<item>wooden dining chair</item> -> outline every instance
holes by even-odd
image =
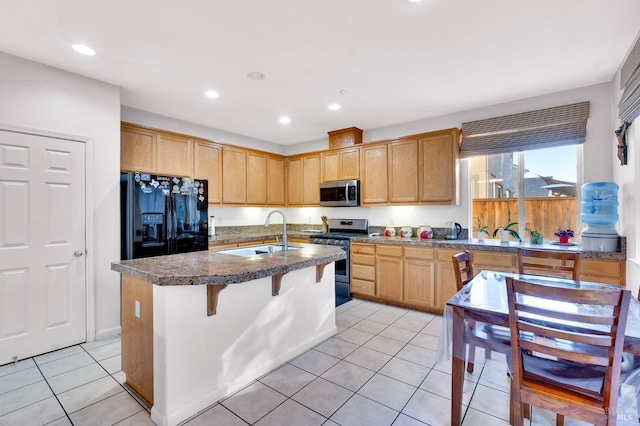
[[[580,253],[567,251],[540,250],[520,248],[518,251],[518,257],[519,273],[569,278],[575,280],[579,280]]]
[[[507,359],[511,381],[511,420],[513,425],[523,425],[523,406],[534,405],[557,413],[557,424],[563,425],[565,415],[595,425],[615,425],[624,337],[631,293],[621,288],[601,289],[567,288],[538,284],[507,277],[506,281],[511,337],[511,351]],[[575,310],[580,304],[582,312]]]
[[[466,324],[466,334],[465,339],[469,347],[467,362],[467,372],[473,373],[474,369],[476,346],[484,347],[485,353],[485,359],[491,359],[491,350],[497,350],[503,354],[508,347],[508,342],[496,340],[493,336],[499,334],[493,332],[493,326],[478,324],[473,320],[468,320]],[[474,276],[470,253],[466,250],[452,256],[454,270],[456,281],[457,291],[460,291]],[[508,329],[506,332],[501,334],[508,334]]]

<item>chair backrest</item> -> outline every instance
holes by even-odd
[[[625,331],[631,293],[623,288],[594,289],[558,287],[524,281],[508,277],[506,279],[512,349],[513,378],[516,389],[521,389],[522,383],[549,398],[557,398],[570,405],[573,400],[579,401],[589,397],[591,404],[602,404],[601,415],[611,406],[616,411]],[[537,405],[535,400],[524,401]],[[552,365],[548,369],[542,365]],[[593,372],[601,372],[598,377]]]
[[[470,281],[473,277],[473,270],[471,262],[471,257],[469,251],[465,250],[465,251],[459,253],[452,256],[454,271],[456,279],[457,291],[460,291],[464,285]]]
[[[519,274],[523,273],[558,277],[566,277],[567,274],[571,274],[570,277],[574,280],[579,280],[580,253],[576,252],[527,249],[521,248],[518,251]]]

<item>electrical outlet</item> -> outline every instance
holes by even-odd
[[[140,301],[136,300],[135,299],[134,313],[135,317],[140,318]]]

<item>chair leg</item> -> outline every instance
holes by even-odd
[[[523,407],[526,405],[521,402],[518,391],[515,387],[514,380],[511,380],[510,405],[510,424],[516,426],[524,426],[524,418]]]
[[[564,426],[564,416],[561,414],[556,414],[556,426]]]
[[[467,372],[471,374],[474,370],[475,354],[476,346],[473,344],[469,344],[468,357],[467,368]]]
[[[491,359],[491,352],[493,352],[489,349],[485,348],[485,360]]]

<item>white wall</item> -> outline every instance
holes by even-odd
[[[110,270],[110,262],[119,260],[120,254],[119,238],[114,238],[119,232],[119,162],[120,140],[120,92],[118,87],[6,54],[0,52],[0,123],[90,138],[95,158],[88,158],[87,167],[93,169],[95,183],[88,193],[93,195],[94,241],[94,247],[87,247],[94,264],[94,282],[89,283],[95,291],[95,329],[99,338],[120,331],[120,282],[118,274]]]
[[[640,209],[637,202],[638,184],[640,177],[640,151],[637,144],[640,140],[640,120],[636,119],[627,132],[628,158],[628,165],[622,166],[615,155],[612,160],[613,179],[620,187],[618,198],[620,205],[619,210],[620,220],[618,225],[620,234],[627,236],[627,260],[626,267],[627,287],[636,295],[640,286],[640,261],[638,257],[640,242],[639,234],[640,230],[637,224],[640,223]],[[611,131],[607,142],[612,146],[617,145],[617,139],[613,131],[622,124],[618,117],[618,103],[622,94],[620,87],[620,69],[618,69],[612,81],[611,87],[612,97],[612,107],[610,112],[612,121]],[[630,51],[636,41],[629,46]]]
[[[122,105],[121,112],[122,121],[134,123],[145,126],[159,129],[166,130],[202,138],[220,143],[236,145],[279,154],[284,154],[284,146],[277,144],[252,138],[245,136],[207,127],[176,119],[129,107]]]
[[[453,127],[459,128],[463,122],[471,121],[590,100],[590,115],[584,147],[584,182],[605,181],[612,181],[612,163],[611,159],[615,152],[611,139],[612,132],[611,103],[611,85],[607,83],[560,92],[422,120],[364,131],[363,136],[364,143]],[[416,227],[420,224],[428,224],[437,227],[443,226],[446,221],[455,220],[468,229],[470,225],[469,164],[465,159],[461,166],[461,206],[399,206],[344,208],[287,208],[288,222],[295,223],[309,223],[320,224],[320,214],[331,217],[368,218],[370,225],[383,226],[392,223],[399,226],[406,223]],[[237,212],[238,209],[222,208],[210,208],[210,213],[221,219],[221,226],[259,224],[264,220],[265,213],[259,210],[253,211]],[[289,155],[328,148],[328,138],[285,147],[285,154]]]

